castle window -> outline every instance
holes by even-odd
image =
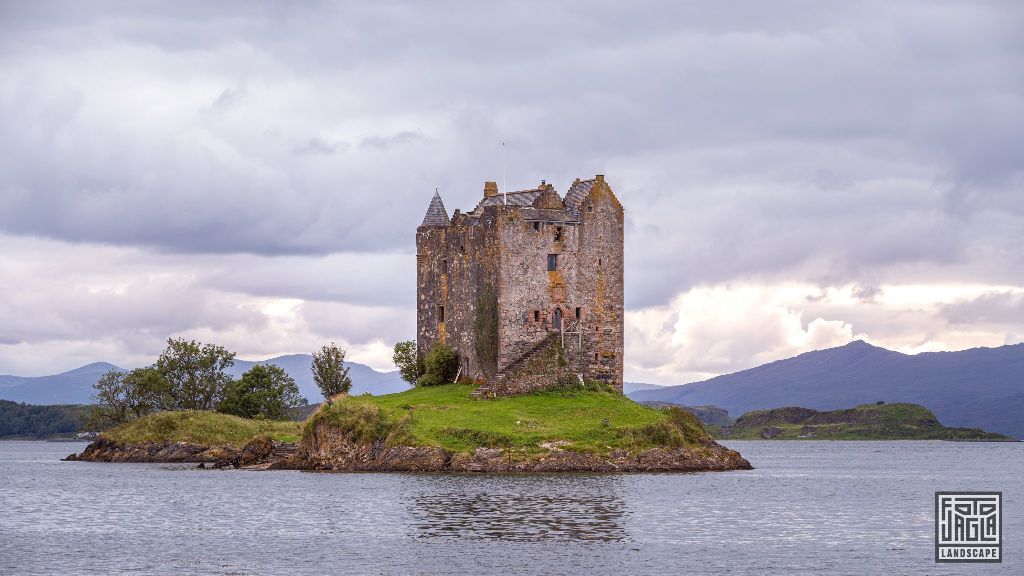
[[[540,227],[540,222],[536,221],[534,222],[533,223],[533,228],[535,231],[539,231]]]
[[[581,317],[581,309],[580,307],[576,307],[575,310],[575,317],[578,321]]]
[[[598,353],[595,352],[594,355],[594,361],[597,362],[598,360]]]
[[[557,266],[558,256],[557,254],[548,254],[547,259],[547,271],[553,271],[557,270]]]
[[[448,263],[447,259],[443,259],[445,260],[442,260],[442,272],[447,274],[448,270]]]
[[[559,226],[555,228],[554,239],[556,241],[561,241],[562,239],[563,227]]]
[[[445,320],[445,311],[444,306],[438,306],[438,313],[437,311],[438,317],[438,322],[444,322]]]
[[[599,258],[599,262],[598,263],[600,267],[602,264],[602,260],[603,259]]]
[[[464,245],[460,245],[460,250],[464,255],[466,251],[466,250]]]
[[[540,315],[539,310],[534,310],[533,313],[534,320],[535,322],[539,322],[540,320]]]

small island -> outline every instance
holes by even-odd
[[[750,469],[751,465],[736,452],[717,444],[694,416],[679,408],[655,409],[644,407],[618,394],[599,390],[570,389],[484,400],[472,397],[473,385],[449,384],[381,396],[339,396],[330,404],[324,404],[303,423],[257,421],[209,412],[166,412],[147,415],[105,432],[81,454],[68,459],[110,462],[187,462],[261,469],[440,472],[570,472],[709,471]]]
[[[711,428],[716,437],[722,439],[766,439],[789,440],[809,439],[828,440],[947,440],[970,441],[1017,441],[1011,437],[974,428],[953,428],[943,426],[931,411],[920,405],[908,403],[880,403],[866,404],[849,409],[822,411],[799,407],[787,407],[748,412],[736,419],[735,423]]]

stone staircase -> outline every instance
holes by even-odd
[[[502,370],[503,374],[513,374],[524,365],[528,363],[536,357],[546,352],[550,346],[557,344],[561,336],[558,332],[548,335],[529,349]],[[493,398],[497,396],[494,387],[485,384],[478,387],[471,392],[470,396],[477,399]],[[497,386],[500,388],[500,379]]]
[[[560,334],[556,332],[549,334],[543,339],[536,344],[507,366],[501,371],[506,374],[512,374],[525,364],[537,356],[544,353],[548,348],[560,339]]]
[[[284,459],[298,452],[298,447],[296,443],[274,442],[274,446],[267,460],[275,461]]]
[[[490,387],[485,385],[480,385],[471,392],[470,395],[472,398],[479,399],[483,399],[493,397],[494,395]]]

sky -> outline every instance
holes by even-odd
[[[743,2],[366,2],[0,2],[0,373],[43,376],[101,360],[132,368],[152,363],[170,336],[219,343],[249,360],[311,351],[336,341],[354,361],[389,370],[392,344],[415,337],[415,230],[436,187],[450,210],[473,208],[487,179],[514,191],[548,180],[563,194],[574,178],[604,174],[626,208],[625,380],[678,385],[858,339],[908,353],[1024,342],[1024,4],[1014,1],[755,1]]]

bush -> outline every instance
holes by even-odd
[[[306,405],[308,400],[300,396],[299,390],[294,380],[282,369],[275,365],[262,365],[256,364],[238,380],[231,382],[227,387],[224,399],[217,408],[217,412],[248,418],[265,418],[273,420],[284,420],[288,418],[290,409]]]
[[[453,382],[458,372],[459,366],[459,360],[457,352],[452,348],[440,342],[424,359],[425,372],[416,382],[416,386],[437,386]]]

